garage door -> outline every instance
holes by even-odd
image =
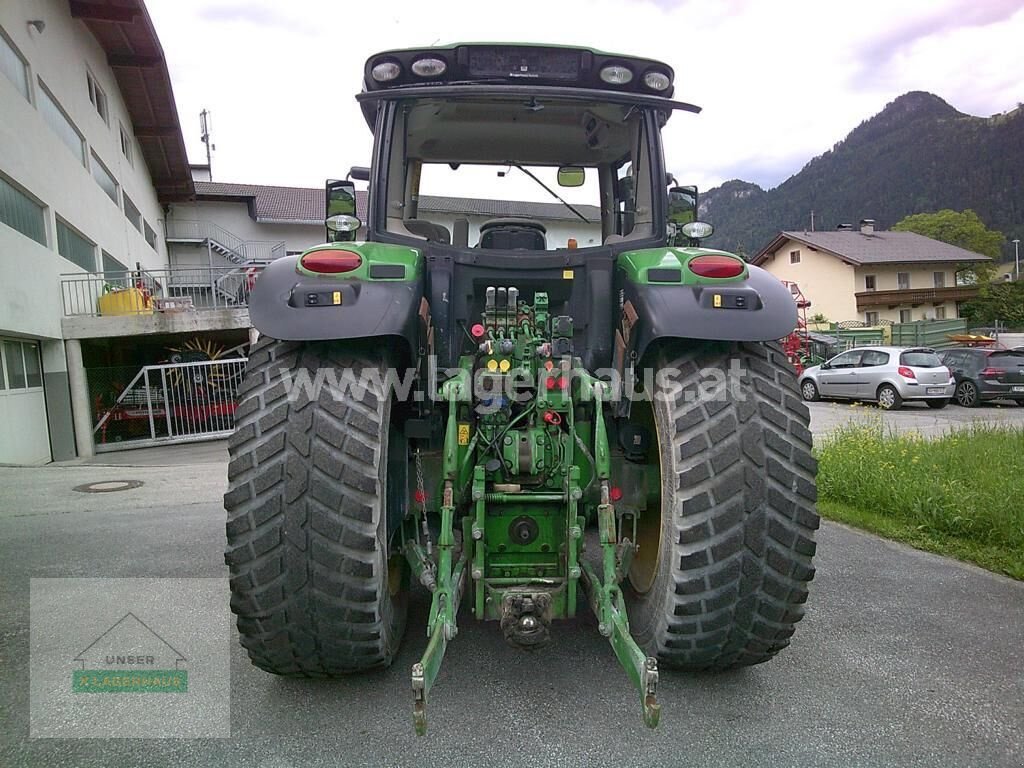
[[[39,346],[36,342],[0,338],[0,463],[23,464],[35,464],[48,462],[51,458]]]

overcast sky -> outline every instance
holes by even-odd
[[[516,2],[381,0],[375,2],[310,0],[146,0],[169,63],[179,114],[191,162],[205,162],[197,115],[204,107],[212,111],[214,180],[317,187],[328,177],[343,177],[351,165],[369,165],[371,137],[354,98],[366,58],[381,50],[463,41],[532,41],[586,46],[661,59],[676,68],[676,98],[703,106],[701,115],[676,113],[665,130],[667,164],[682,183],[697,183],[703,190],[735,177],[775,187],[903,92],[922,89],[936,94],[963,112],[984,117],[1009,110],[1024,100],[1024,0],[520,0]]]

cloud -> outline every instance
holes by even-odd
[[[291,17],[272,8],[247,3],[245,4],[217,4],[199,9],[198,17],[206,22],[219,23],[240,23],[273,27],[276,31],[285,30],[302,35],[312,34],[316,29],[316,25],[303,18]]]
[[[224,181],[319,186],[326,177],[343,177],[351,165],[368,165],[372,140],[355,99],[366,58],[381,50],[463,40],[536,41],[632,52],[669,62],[677,73],[676,97],[705,107],[701,115],[676,114],[665,129],[666,156],[676,177],[708,187],[733,176],[776,186],[900,94],[912,90],[932,91],[960,110],[981,115],[1004,111],[1023,99],[1018,74],[1024,71],[1024,16],[1019,0],[829,0],[729,0],[717,4],[687,0],[598,0],[520,0],[514,13],[503,15],[498,30],[476,0],[453,0],[440,4],[393,0],[387,4],[341,4],[328,0],[291,0],[285,3],[221,1],[209,6],[202,0],[146,0],[168,59],[190,157],[204,158],[204,147],[198,140],[198,111],[207,107],[213,114],[214,177]]]

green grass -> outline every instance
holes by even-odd
[[[818,445],[820,512],[826,517],[902,541],[915,547],[972,562],[986,568],[1024,580],[1024,428],[976,426],[929,440],[914,434],[887,435],[879,422],[868,425],[848,425],[831,434]]]

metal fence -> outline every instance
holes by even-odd
[[[137,270],[129,272],[118,272],[65,274],[61,276],[62,305],[65,316],[81,316],[148,315],[158,313],[246,307],[254,284],[264,266],[258,265],[221,267],[178,267],[160,270]]]
[[[88,378],[93,408],[94,437],[97,451],[104,451],[223,438],[232,434],[238,389],[241,382],[247,358],[236,358],[224,360],[165,364],[145,366],[125,383],[130,368],[89,369]]]
[[[896,346],[919,346],[937,348],[956,346],[957,342],[949,338],[952,336],[967,333],[967,321],[963,319],[921,321],[894,324],[891,329],[891,343]]]

